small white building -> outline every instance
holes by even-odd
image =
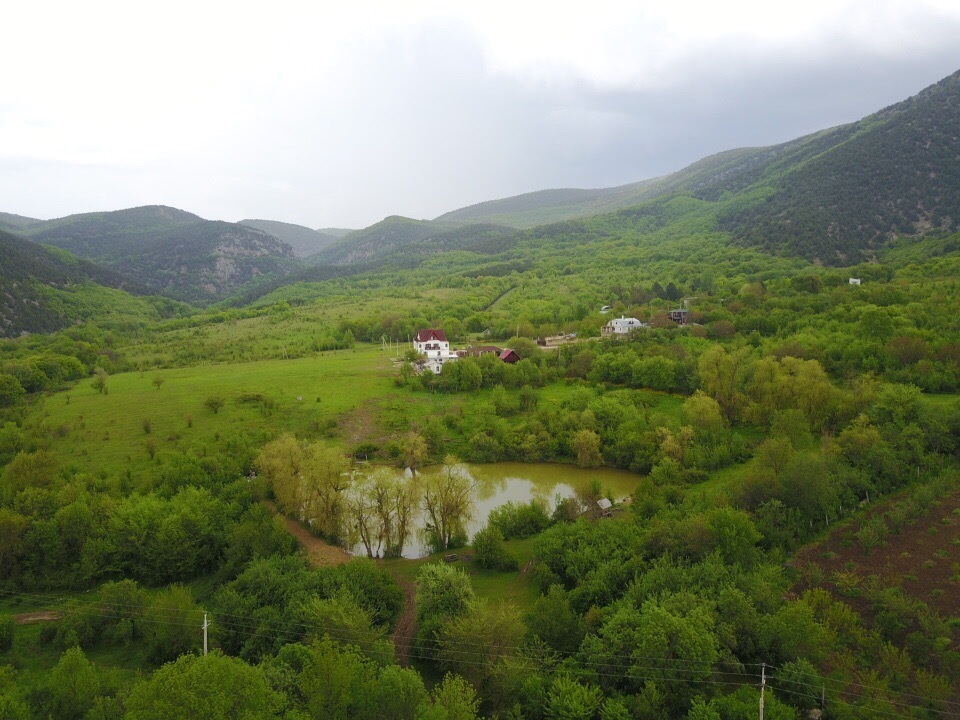
[[[457,361],[458,355],[450,350],[450,344],[445,335],[444,330],[431,329],[419,330],[413,342],[414,350],[425,358],[422,364],[423,368],[435,374],[439,374],[444,363]]]
[[[607,323],[602,329],[602,336],[627,336],[631,331],[648,327],[648,325],[635,318],[627,318],[622,316],[621,318],[614,319]]]
[[[853,285],[860,286],[861,284],[861,279],[859,278],[849,278],[849,285]]]

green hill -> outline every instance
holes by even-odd
[[[960,71],[910,98],[837,131],[826,139],[836,140],[828,148],[757,182],[765,197],[744,206],[734,206],[720,216],[720,227],[730,231],[740,242],[833,264],[850,263],[871,259],[882,246],[898,237],[924,234],[931,230],[955,230],[960,222]]]
[[[37,242],[56,246],[101,263],[134,279],[154,292],[191,302],[208,302],[224,298],[251,282],[260,278],[284,274],[296,268],[297,262],[292,248],[269,233],[239,224],[205,220],[185,211],[162,206],[147,206],[125,210],[74,215],[34,225],[22,231],[21,235]]]
[[[316,232],[326,235],[332,236],[338,239],[352,232],[355,232],[356,229],[338,228],[329,227],[327,228],[317,228]]]
[[[9,213],[0,212],[0,229],[8,232],[15,233],[34,227],[43,223],[43,220],[36,219]]]
[[[435,219],[439,222],[487,222],[525,229],[547,224],[613,212],[677,192],[703,192],[710,188],[727,187],[733,178],[744,179],[756,174],[769,163],[786,152],[806,145],[818,136],[809,136],[781,146],[766,148],[746,148],[727,151],[703,159],[673,174],[616,187],[601,189],[561,189],[543,190],[497,200],[488,201],[447,213]]]
[[[13,337],[23,334],[55,331],[78,321],[140,316],[155,319],[160,317],[156,308],[165,307],[164,315],[175,310],[178,303],[157,298],[138,298],[129,293],[141,295],[148,291],[145,287],[115,272],[61,250],[39,245],[0,231],[0,309],[0,336]]]
[[[960,221],[960,134],[956,130],[960,112],[960,73],[956,73],[909,99],[853,123],[802,137],[776,146],[732,150],[705,158],[671,175],[613,188],[546,190],[483,203],[440,215],[438,222],[486,222],[525,228],[648,206],[649,202],[681,195],[710,203],[715,208],[716,229],[728,232],[736,242],[831,264],[851,264],[871,259],[882,245],[901,236],[922,235],[931,230],[954,231]]]
[[[303,258],[321,251],[333,244],[350,230],[339,233],[329,233],[294,224],[269,220],[251,219],[239,220],[239,224],[254,228],[270,234],[291,246],[299,258]]]
[[[380,222],[366,228],[349,233],[332,245],[311,257],[309,262],[319,265],[340,265],[367,262],[413,243],[424,240],[430,236],[451,228],[454,225],[425,221],[420,221],[399,216],[389,216]]]

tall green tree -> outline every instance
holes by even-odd
[[[158,593],[147,608],[144,615],[146,643],[149,657],[156,662],[170,661],[185,653],[199,650],[202,646],[201,626],[203,622],[203,612],[195,603],[190,589],[183,585],[175,584]]]
[[[466,469],[453,458],[447,458],[442,468],[421,478],[421,488],[423,500],[423,507],[429,522],[435,549],[440,550],[452,547],[455,541],[466,542],[465,526],[470,517],[475,502],[476,484]]]
[[[125,703],[126,709],[124,720],[174,720],[187,717],[208,718],[212,720],[266,720],[283,717],[284,698],[270,687],[262,671],[238,659],[225,656],[216,650],[205,656],[184,655],[156,671],[150,678],[135,685]]]
[[[78,646],[65,651],[51,672],[48,681],[49,702],[53,717],[71,720],[82,718],[93,705],[96,698],[100,691],[100,673],[94,664],[88,660],[82,650]]]

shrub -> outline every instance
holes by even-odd
[[[217,414],[224,405],[226,400],[219,396],[210,396],[204,402],[205,406],[215,414]]]
[[[478,565],[485,568],[506,571],[518,569],[518,562],[515,557],[509,554],[504,546],[504,536],[496,527],[489,526],[483,530],[477,532],[473,541],[473,546],[475,553],[475,558]]]
[[[489,516],[488,524],[500,531],[504,539],[525,538],[541,532],[552,524],[551,518],[546,505],[542,500],[534,499],[526,504],[520,504],[509,502],[492,510]]]
[[[144,617],[146,621],[145,631],[145,643],[148,657],[152,662],[161,663],[176,659],[181,654],[197,650],[201,642],[201,637],[198,631],[203,619],[203,612],[194,602],[190,589],[180,584],[174,584],[157,594],[150,605],[145,608]]]
[[[14,641],[16,624],[13,616],[8,614],[0,614],[0,652],[5,652],[11,649]]]
[[[39,642],[43,645],[48,645],[54,642],[58,633],[58,625],[54,623],[45,623],[41,625],[38,635]]]
[[[19,399],[25,395],[25,391],[23,387],[16,377],[5,373],[0,373],[0,407],[4,407],[14,405]]]
[[[863,548],[865,554],[869,555],[876,546],[883,544],[889,533],[889,530],[883,518],[878,516],[864,522],[860,529],[855,534],[855,536]]]
[[[97,638],[96,630],[91,621],[91,616],[80,610],[66,613],[58,625],[56,634],[57,644],[65,650],[75,646],[90,647]]]

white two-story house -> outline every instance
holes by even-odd
[[[456,353],[450,350],[450,344],[443,330],[431,329],[419,330],[413,342],[414,350],[424,356],[423,368],[435,374],[439,374],[444,363],[456,361],[458,357]]]

